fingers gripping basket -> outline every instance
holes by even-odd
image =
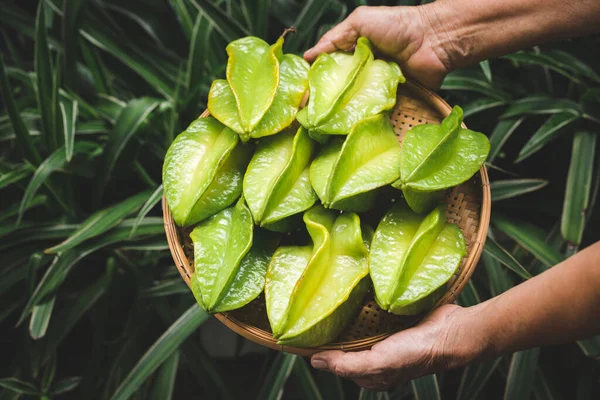
[[[366,349],[396,332],[416,324],[424,316],[412,317],[396,316],[381,310],[374,301],[373,294],[370,293],[365,297],[363,307],[346,329],[334,343],[312,348],[300,348],[277,345],[271,334],[265,306],[264,295],[238,310],[215,314],[218,319],[235,332],[252,341],[273,349],[308,356],[318,351],[333,350],[357,351]],[[447,206],[446,221],[456,224],[462,231],[467,241],[467,254],[455,276],[446,285],[446,291],[437,302],[435,307],[455,301],[457,296],[467,283],[481,255],[488,228],[491,205],[489,181],[486,169],[484,165],[470,181],[448,190],[445,199]],[[415,125],[430,123],[438,123],[451,112],[451,107],[437,95],[417,84],[407,82],[399,86],[396,106],[390,114],[398,140],[402,141],[405,132]],[[175,225],[163,196],[163,210],[165,229],[170,249],[177,268],[188,286],[193,269],[193,248],[189,235],[191,228],[180,228]],[[207,110],[201,116],[208,116]]]

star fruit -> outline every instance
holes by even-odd
[[[376,193],[374,189],[390,184],[400,177],[400,161],[401,148],[387,115],[379,114],[363,120],[354,125],[347,137],[336,137],[329,140],[320,153],[312,163],[310,169],[310,181],[321,201],[325,207],[358,212],[364,211],[370,207],[374,200]]]
[[[296,118],[307,129],[315,139],[322,141],[324,135],[347,135],[350,131],[352,126],[361,120],[391,109],[395,104],[398,84],[406,81],[397,63],[374,59],[369,39],[362,37],[358,39],[353,55],[343,52],[323,53],[315,61],[308,72],[309,90],[309,98],[307,106],[298,112]]]
[[[408,204],[414,212],[425,213],[432,209],[442,196],[444,190],[463,183],[472,177],[486,160],[490,147],[489,139],[481,133],[462,128],[463,110],[456,105],[448,117],[439,124],[424,124],[415,126],[406,133],[402,142],[400,172],[400,178],[391,185],[397,188],[401,189]]]
[[[166,200],[174,221],[179,226],[188,226],[196,223],[231,205],[242,193],[242,179],[251,154],[249,148],[241,145],[238,135],[212,117],[198,119],[191,123],[186,130],[177,136],[168,149],[163,165],[162,178]]]
[[[194,272],[191,277],[191,289],[197,301],[205,311],[212,313],[228,311],[242,307],[257,297],[263,291],[267,267],[277,243],[262,231],[260,235],[254,235],[254,226],[250,212],[246,206],[242,196],[235,206],[223,210],[197,225],[190,234],[194,247]]]
[[[402,202],[394,205],[382,219],[375,231],[370,250],[370,275],[374,286],[376,302],[382,309],[398,315],[415,315],[432,307],[443,289],[443,285],[454,275],[466,253],[465,237],[457,226],[445,221],[445,205],[438,206],[426,216],[414,212]]]
[[[268,267],[265,286],[265,294],[267,313],[274,337],[278,339],[278,344],[304,347],[309,346],[317,346],[334,340],[359,310],[364,296],[369,287],[368,272],[368,249],[367,244],[370,240],[368,229],[362,229],[358,215],[354,213],[345,213],[341,214],[326,209],[321,206],[316,206],[304,213],[303,219],[314,244],[307,246],[281,246],[275,252]]]
[[[251,138],[258,138],[275,134],[289,126],[294,120],[308,86],[307,81],[309,66],[305,60],[293,54],[283,54],[282,49],[284,40],[282,36],[272,47],[260,38],[250,36],[233,41],[227,46],[228,60],[226,71],[226,80],[221,79],[213,81],[208,98],[208,108],[211,115],[239,134],[244,143]]]

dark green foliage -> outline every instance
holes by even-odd
[[[298,30],[287,37],[285,51],[300,54],[359,5],[415,5],[422,1],[318,0],[241,0],[3,0],[0,7],[0,304],[0,399],[27,398],[119,399],[188,398],[218,399],[275,398],[297,399],[364,398],[526,398],[600,398],[599,368],[600,338],[554,348],[536,349],[445,374],[431,375],[385,394],[359,390],[355,384],[312,369],[306,359],[255,347],[201,312],[174,266],[166,243],[160,209],[162,160],[171,140],[204,110],[210,82],[225,75],[227,42],[245,34],[257,35],[272,43],[290,25]],[[468,127],[489,134],[492,144],[488,165],[492,181],[493,219],[489,244],[470,284],[458,301],[465,307],[487,299],[550,267],[600,238],[600,215],[597,202],[600,179],[596,136],[600,126],[600,38],[590,37],[523,51],[452,73],[445,81],[441,93],[448,102],[463,106]]]

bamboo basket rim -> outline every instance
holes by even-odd
[[[230,315],[230,312],[212,314],[231,330],[251,341],[275,350],[306,356],[323,351],[331,350],[354,351],[366,350],[376,343],[394,334],[395,332],[381,333],[371,337],[343,342],[334,342],[315,347],[296,347],[277,344],[270,332],[241,321]],[[453,303],[458,295],[464,288],[472,275],[481,256],[488,232],[491,212],[491,195],[489,177],[484,163],[478,172],[482,191],[479,224],[477,230],[476,240],[472,242],[473,247],[453,284],[440,298],[430,310],[404,329],[414,325],[432,311],[445,304]],[[193,268],[189,263],[178,237],[177,227],[174,222],[168,207],[165,195],[163,193],[162,202],[163,220],[169,248],[176,266],[186,284],[190,287],[190,277],[193,272]],[[453,108],[437,94],[418,83],[407,80],[403,85],[411,94],[424,101],[440,114],[446,116]],[[210,116],[206,109],[199,118]],[[463,121],[462,127],[467,128]]]

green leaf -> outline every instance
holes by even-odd
[[[288,48],[290,52],[298,52],[302,50],[302,46],[314,35],[315,30],[323,15],[331,6],[331,3],[338,3],[338,0],[330,1],[307,0],[304,4],[302,9],[297,16],[292,26],[296,27],[296,31],[289,41]]]
[[[64,281],[73,267],[85,257],[99,249],[117,243],[122,243],[129,239],[129,235],[134,221],[130,220],[125,220],[117,227],[114,230],[77,247],[66,250],[55,257],[53,262],[44,275],[29,300],[19,320],[19,324],[28,315],[33,306],[39,304],[42,300],[55,293],[58,288]],[[139,237],[144,237],[161,234],[164,235],[164,227],[162,218],[147,218],[138,228],[136,235]]]
[[[540,179],[512,179],[510,180],[499,180],[492,182],[490,186],[491,192],[491,197],[492,201],[497,201],[515,197],[544,188],[548,183],[548,181]]]
[[[388,392],[376,392],[368,389],[362,388],[361,389],[359,393],[358,400],[390,400],[390,396]]]
[[[501,57],[517,63],[523,63],[537,65],[551,70],[562,75],[576,83],[581,83],[581,81],[569,66],[549,55],[540,52],[530,51],[520,51]]]
[[[45,250],[46,254],[59,253],[72,248],[87,240],[103,234],[120,223],[124,218],[139,208],[147,199],[151,192],[145,191],[132,196],[125,200],[110,207],[96,212],[82,222],[79,228],[63,242]]]
[[[586,356],[591,358],[600,359],[600,336],[596,336],[589,339],[581,340],[577,342],[578,345],[583,352]]]
[[[236,19],[229,15],[211,1],[207,0],[190,0],[193,5],[205,16],[213,27],[227,42],[231,42],[239,38],[245,37],[250,35],[249,33]]]
[[[481,98],[476,100],[475,100],[470,103],[466,104],[463,108],[465,118],[472,116],[482,111],[501,106],[505,105],[507,103],[504,101],[491,98]]]
[[[591,80],[600,83],[600,75],[592,68],[573,55],[561,50],[557,49],[551,49],[544,54],[557,62],[563,67]]]
[[[543,238],[545,235],[537,228],[529,224],[522,221],[516,221],[504,216],[500,214],[496,214],[492,216],[492,222],[495,226],[517,242],[548,267],[553,266],[563,261],[564,257],[557,251],[545,242]]]
[[[76,301],[70,303],[65,307],[59,310],[53,319],[53,324],[49,329],[45,338],[44,349],[45,357],[49,357],[82,317],[92,308],[105,293],[112,277],[112,272],[109,268],[101,277],[86,287],[79,292]]]
[[[117,161],[126,145],[152,111],[159,105],[160,101],[156,99],[144,97],[130,101],[127,105],[121,112],[118,117],[105,149],[102,182],[105,186],[111,175]]]
[[[487,253],[485,251],[482,255],[483,263],[486,271],[491,297],[497,296],[515,286],[511,275],[507,269],[502,267],[499,261]]]
[[[4,188],[14,183],[18,182],[32,174],[34,172],[34,168],[32,168],[31,164],[22,164],[12,168],[10,172],[3,173],[0,177],[0,189]]]
[[[466,367],[462,375],[457,395],[457,400],[476,400],[481,398],[480,394],[495,371],[503,358],[497,358],[497,359],[483,363],[471,364]]]
[[[513,354],[511,360],[507,378],[504,396],[504,400],[521,399],[529,399],[532,394],[536,373],[538,366],[539,348],[532,349],[518,352]]]
[[[188,287],[180,277],[175,278],[175,279],[162,282],[141,291],[140,295],[146,297],[159,297],[168,296],[176,294],[188,294],[189,296],[190,290]]]
[[[20,204],[18,219],[17,224],[21,221],[24,211],[29,208],[37,192],[42,185],[45,183],[54,195],[52,187],[48,181],[49,176],[58,169],[64,168],[67,162],[66,149],[62,147],[55,151],[45,160],[38,167],[32,177],[26,189]],[[75,151],[76,153],[85,152],[91,152],[97,148],[96,144],[89,142],[78,142]],[[63,208],[67,207],[58,196],[55,194],[56,199],[63,204]]]
[[[62,26],[62,31],[64,46],[64,80],[66,85],[74,90],[76,86],[77,40],[79,36],[80,20],[81,12],[86,3],[86,0],[71,0],[69,1],[63,1],[62,9],[63,13]]]
[[[524,279],[528,279],[532,278],[532,276],[509,252],[503,248],[492,238],[488,237],[484,248],[484,252],[488,254],[506,266],[511,270]]]
[[[475,285],[472,280],[469,280],[466,285],[460,293],[457,300],[459,304],[463,307],[468,307],[476,305],[481,303],[481,299],[478,293]]]
[[[111,400],[125,400],[129,399],[154,371],[166,361],[192,333],[209,318],[209,314],[207,314],[195,303],[176,321],[171,325],[167,331],[159,338],[153,344],[137,363],[124,380],[120,384],[115,393],[111,396]]]
[[[40,394],[39,390],[32,384],[28,382],[23,381],[17,378],[0,378],[0,387],[10,391],[16,393],[23,395],[34,396],[39,396]]]
[[[536,400],[562,400],[562,396],[545,376],[540,367],[538,367],[534,384],[534,396]]]
[[[277,400],[282,398],[285,385],[292,371],[298,357],[298,356],[282,352],[279,352],[272,364],[268,374],[257,397],[257,400]]]
[[[68,100],[61,100],[59,104],[61,113],[65,147],[66,161],[70,162],[73,155],[74,147],[74,138],[76,130],[76,125],[78,113],[78,103],[74,100]]]
[[[255,36],[266,38],[267,36],[269,25],[269,16],[271,9],[272,0],[242,0],[241,6],[247,16],[250,23],[250,33]]]
[[[41,158],[33,143],[33,141],[27,128],[16,106],[13,96],[13,92],[7,78],[3,57],[0,54],[0,93],[9,116],[15,133],[16,143],[24,157],[35,166],[41,162]],[[2,179],[0,176],[0,182]]]
[[[82,377],[77,376],[73,377],[65,378],[53,384],[50,394],[56,396],[74,390],[81,383]]]
[[[492,74],[489,60],[483,60],[485,61],[481,61],[479,64],[488,82],[492,83]]]
[[[98,49],[89,42],[82,40],[79,43],[81,50],[82,56],[86,66],[90,70],[96,89],[99,93],[111,94],[111,80],[109,76],[109,73],[102,59],[98,53]]]
[[[175,385],[175,381],[179,364],[179,351],[175,351],[162,365],[156,374],[155,382],[153,383],[150,398],[150,400],[171,400],[172,398]]]
[[[194,23],[195,17],[190,13],[192,6],[188,1],[184,0],[168,0],[180,24],[185,35],[188,39],[192,39],[192,34],[194,27]]]
[[[476,76],[466,76],[463,74],[452,73],[447,75],[442,84],[441,89],[451,91],[471,91],[476,92],[495,100],[502,101],[506,101],[510,100],[510,94],[498,89],[484,78],[480,78]]]
[[[511,118],[499,121],[495,128],[490,137],[490,151],[487,160],[489,163],[493,163],[495,159],[508,139],[512,134],[518,127],[522,122],[525,118]]]
[[[301,394],[301,398],[315,400],[323,400],[323,398],[318,387],[306,362],[303,358],[297,357],[294,365],[292,374],[298,386],[298,390]]]
[[[42,118],[42,131],[48,151],[52,151],[56,150],[61,142],[57,131],[58,113],[58,102],[57,83],[54,76],[54,69],[52,65],[51,56],[48,45],[45,21],[46,15],[46,7],[44,7],[45,2],[40,2],[37,11],[35,35],[35,65],[34,65],[36,76],[38,103]]]
[[[595,159],[596,135],[589,132],[577,132],[574,137],[571,159],[567,180],[561,223],[561,232],[564,239],[574,246],[579,246],[583,236],[590,197],[592,178],[595,168]]]
[[[566,127],[575,121],[579,119],[579,117],[570,113],[559,113],[550,116],[542,126],[534,133],[523,147],[519,153],[516,163],[520,162],[527,158],[539,150],[558,135]]]
[[[202,13],[198,13],[196,21],[193,27],[187,62],[186,85],[190,92],[195,92],[200,90],[200,86],[205,74],[205,59],[209,50],[210,43],[210,39],[212,32],[212,27]]]
[[[48,300],[42,303],[37,305],[33,307],[29,328],[30,336],[36,340],[41,338],[45,336],[55,303],[56,297],[53,297]]]
[[[411,385],[414,395],[417,400],[440,400],[441,398],[438,382],[436,375],[428,375],[412,380]]]
[[[144,204],[140,210],[137,216],[133,227],[132,228],[130,236],[133,236],[138,226],[144,218],[161,199],[163,195],[163,187],[161,184],[150,196]]]
[[[581,116],[582,112],[581,107],[573,101],[568,99],[555,98],[546,96],[531,96],[516,101],[511,104],[501,116],[500,118],[511,118],[531,114],[548,114],[569,113],[575,116]]]

